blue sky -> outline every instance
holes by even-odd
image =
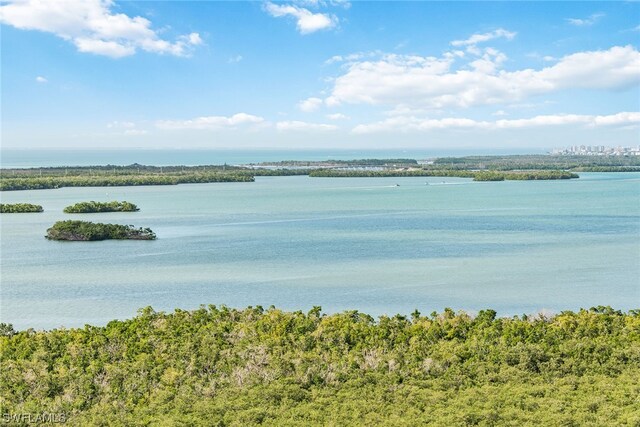
[[[372,2],[323,0],[283,2],[52,0],[0,1],[2,40],[2,148],[194,148],[389,149],[522,148],[547,149],[577,144],[637,146],[640,142],[640,2]]]

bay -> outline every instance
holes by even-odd
[[[640,307],[640,175],[632,173],[582,173],[579,180],[557,181],[476,182],[459,178],[354,178],[258,177],[254,183],[191,184],[174,186],[71,188],[0,193],[3,203],[26,202],[44,205],[45,213],[1,215],[0,321],[22,328],[74,327],[134,316],[139,308],[151,305],[157,310],[192,309],[204,304],[239,306],[258,305],[305,311],[318,304],[328,313],[356,309],[373,315],[439,311],[446,307],[472,312],[491,307],[504,316],[605,305],[625,310]],[[151,227],[159,237],[156,241],[57,242],[44,239],[45,230],[57,220],[76,219]],[[62,214],[64,206],[86,200],[125,200],[138,204],[140,213]]]
[[[289,160],[313,161],[334,160],[406,158],[413,159],[424,159],[436,157],[476,155],[518,154],[512,150],[488,149],[483,151],[462,149],[454,150],[346,150],[276,150],[272,149],[250,150],[219,149],[215,150],[177,149],[114,149],[108,150],[92,149],[40,149],[36,150],[16,149],[1,149],[0,154],[0,165],[4,168],[24,168],[103,165],[107,164],[124,166],[136,163],[140,164],[160,166],[181,165],[189,166],[200,165],[243,164]],[[531,149],[522,148],[520,154],[531,154]]]

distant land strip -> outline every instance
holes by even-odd
[[[307,175],[314,177],[449,177],[472,178],[477,181],[526,180],[549,180],[578,178],[577,172],[640,172],[640,156],[601,156],[597,157],[536,155],[514,155],[510,156],[478,156],[435,158],[420,161],[413,159],[372,159],[268,162],[244,165],[166,166],[154,166],[135,164],[124,166],[111,165],[0,169],[0,191],[44,189],[52,189],[66,187],[164,185],[174,185],[186,183],[253,182],[256,176],[276,176]]]

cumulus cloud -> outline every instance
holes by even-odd
[[[279,131],[330,131],[337,130],[338,126],[326,124],[311,123],[299,121],[282,121],[276,123],[276,129]]]
[[[45,77],[41,76],[37,76],[35,79],[36,82],[39,83],[47,83],[48,81]]]
[[[350,117],[340,113],[335,113],[333,114],[328,114],[326,117],[331,120],[346,120]]]
[[[264,123],[264,118],[257,116],[244,113],[238,113],[229,117],[221,116],[205,116],[187,120],[162,120],[156,122],[156,127],[165,130],[211,130],[232,129],[244,126],[258,125]]]
[[[542,115],[524,119],[504,119],[493,121],[479,121],[467,118],[446,118],[436,119],[412,117],[394,117],[374,123],[358,125],[352,129],[352,133],[359,134],[364,134],[382,132],[416,132],[438,130],[492,130],[529,128],[570,125],[578,125],[588,127],[617,126],[636,126],[640,124],[640,112],[622,112],[612,115],[580,115],[572,114],[550,115]]]
[[[203,44],[198,32],[182,35],[172,42],[160,38],[157,32],[151,29],[151,21],[140,16],[132,17],[122,13],[115,13],[111,10],[114,5],[113,0],[57,0],[53,1],[31,0],[8,0],[7,4],[0,6],[0,22],[23,30],[36,30],[50,33],[69,41],[75,45],[78,51],[117,58],[133,55],[139,49],[153,53],[180,56],[188,56],[194,46]]]
[[[320,98],[312,97],[302,101],[298,104],[298,107],[301,111],[306,112],[312,112],[317,110],[323,104],[323,100]]]
[[[357,61],[362,59],[366,57],[372,57],[380,54],[380,52],[358,52],[360,53],[355,53],[347,55],[334,55],[329,59],[325,61],[325,64],[328,65],[335,63],[344,62],[348,63]]]
[[[131,129],[135,128],[135,123],[126,121],[113,121],[107,124],[107,128],[114,129]]]
[[[135,122],[125,121],[113,121],[107,124],[107,128],[112,130],[111,135],[139,136],[150,134],[148,130],[141,129],[137,129]]]
[[[272,17],[283,17],[290,16],[295,18],[298,31],[302,34],[309,34],[321,30],[333,28],[337,25],[338,21],[337,17],[328,14],[318,13],[313,13],[307,9],[292,5],[282,5],[266,2],[265,9]]]
[[[347,67],[343,75],[335,78],[330,95],[325,101],[330,107],[342,104],[361,104],[401,106],[412,108],[428,108],[467,107],[520,101],[530,96],[554,92],[569,88],[604,89],[623,89],[640,83],[640,52],[632,46],[614,46],[607,50],[580,52],[565,56],[552,65],[538,70],[528,69],[505,71],[500,68],[506,58],[504,54],[490,48],[485,49],[481,57],[475,58],[465,66],[453,71],[454,62],[461,57],[451,52],[439,58],[401,55],[385,55],[378,59],[354,62]]]
[[[500,38],[505,38],[509,40],[513,39],[517,34],[516,32],[512,32],[501,28],[487,33],[479,34],[475,34],[465,40],[456,40],[451,42],[451,45],[457,47],[472,46],[495,39]]]
[[[601,18],[606,15],[603,13],[595,13],[586,18],[581,19],[577,18],[566,18],[566,21],[570,24],[576,26],[590,26],[594,24]]]

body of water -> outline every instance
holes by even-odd
[[[137,187],[88,188],[1,192],[2,203],[27,202],[44,205],[45,213],[1,215],[0,320],[22,328],[74,327],[130,317],[141,307],[152,305],[156,310],[193,309],[204,303],[239,307],[272,304],[287,310],[307,310],[317,304],[330,313],[354,308],[373,315],[439,311],[446,307],[470,311],[493,307],[501,316],[607,305],[624,310],[640,306],[640,175],[631,173],[583,174],[578,180],[548,181],[476,182],[458,178],[354,178],[258,177],[254,183],[224,183]],[[76,219],[151,227],[159,238],[155,241],[57,242],[45,240],[45,230],[57,220]],[[87,200],[128,200],[141,208],[137,213],[62,214],[64,206]]]
[[[454,150],[445,151],[439,150],[300,150],[195,150],[191,149],[121,150],[35,150],[4,149],[0,151],[0,165],[4,168],[20,168],[107,165],[129,165],[134,163],[159,166],[180,165],[190,166],[197,165],[243,164],[289,160],[306,160],[310,161],[363,159],[372,158],[380,159],[397,158],[422,159],[453,156],[517,154],[510,150],[486,150],[482,151]],[[531,150],[523,149],[522,154],[530,154]],[[545,154],[542,150],[538,154]]]

